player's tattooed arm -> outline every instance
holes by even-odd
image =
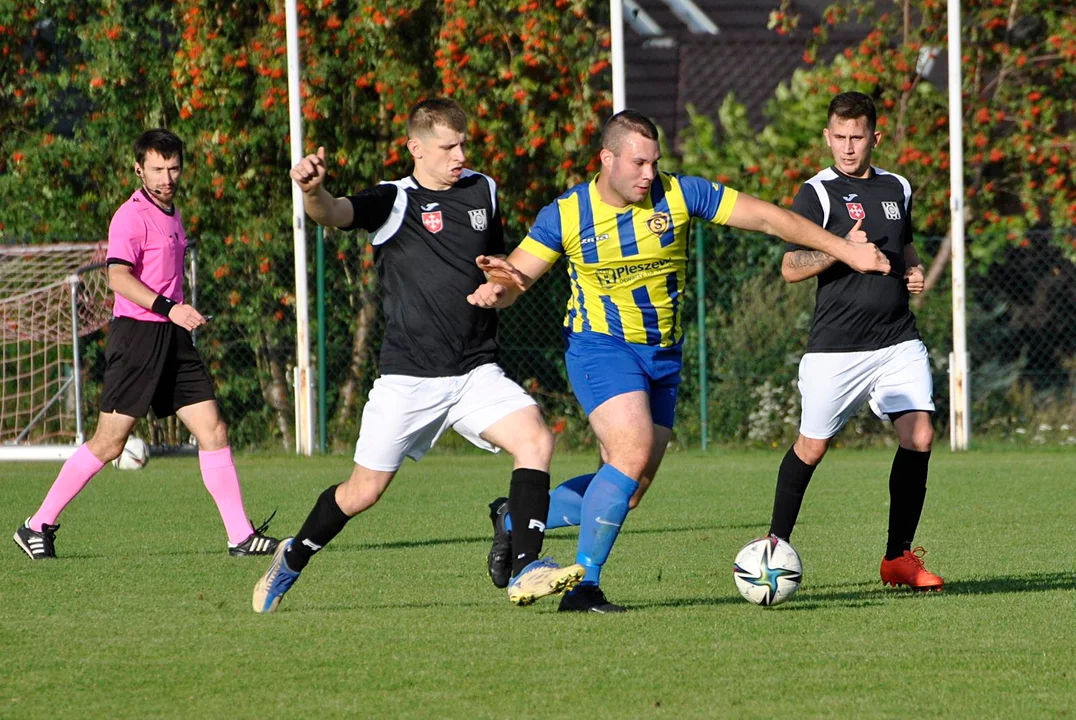
[[[787,282],[794,283],[816,276],[839,261],[836,258],[822,251],[812,250],[798,250],[785,253],[782,265],[782,275]],[[849,241],[855,243],[865,243],[869,241],[866,232],[862,230],[862,218],[860,218],[844,237]]]
[[[822,251],[804,250],[796,250],[785,253],[782,264],[782,275],[787,282],[792,283],[799,282],[816,276],[836,263],[837,259]]]

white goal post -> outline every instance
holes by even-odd
[[[84,441],[83,409],[83,373],[80,340],[106,325],[111,311],[105,262],[107,246],[103,242],[36,245],[0,245],[0,460],[64,460]]]

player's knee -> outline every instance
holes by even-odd
[[[933,426],[929,423],[925,423],[915,428],[910,437],[906,439],[906,448],[919,452],[929,452],[932,448],[934,437],[934,431]]]
[[[828,440],[820,440],[811,438],[807,438],[801,435],[797,440],[795,444],[795,452],[797,456],[803,463],[813,466],[819,464],[825,455],[828,449]]]
[[[353,516],[377,503],[383,493],[374,488],[360,482],[349,481],[339,486],[335,498],[340,509],[348,516]]]
[[[554,452],[555,439],[552,433],[539,416],[533,423],[529,423],[504,449],[527,466],[539,469],[548,469]]]
[[[392,478],[392,473],[386,477],[384,473],[373,472],[356,465],[349,479],[338,486],[335,496],[338,506],[347,516],[353,516],[368,509],[377,503],[387,488]]]
[[[105,465],[120,456],[125,446],[126,438],[102,437],[95,435],[87,444],[88,448],[93,455]]]
[[[610,450],[607,463],[612,465],[624,474],[632,478],[639,478],[644,475],[649,461],[649,448],[626,448]]]
[[[533,452],[542,460],[545,467],[549,466],[554,451],[555,439],[549,428],[548,429],[543,422],[540,427],[534,432],[531,442],[533,448]]]
[[[228,446],[228,429],[226,423],[222,420],[218,420],[212,431],[212,438],[218,446],[222,448]]]

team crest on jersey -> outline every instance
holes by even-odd
[[[486,210],[484,209],[479,209],[469,210],[468,213],[471,225],[474,230],[480,232],[486,230],[488,226]]]
[[[860,203],[847,202],[846,205],[849,215],[854,220],[860,220],[865,218],[865,212],[862,204]]]
[[[671,223],[671,217],[668,213],[658,212],[646,220],[646,225],[654,235],[662,235],[669,227]]]
[[[425,228],[430,232],[435,234],[439,232],[443,229],[443,225],[442,212],[440,210],[432,212],[422,212],[422,222]]]
[[[882,205],[886,219],[893,220],[897,220],[901,219],[900,209],[898,203],[894,202],[882,202]]]

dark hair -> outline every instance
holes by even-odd
[[[184,146],[182,140],[174,133],[164,128],[156,128],[144,132],[136,139],[133,146],[136,160],[140,166],[144,163],[147,151],[152,150],[165,159],[170,159],[178,156],[181,167],[183,163],[183,154]]]
[[[830,101],[826,123],[835,116],[845,120],[852,120],[862,117],[866,118],[869,132],[873,132],[876,128],[877,114],[873,99],[862,93],[853,91],[839,94]]]
[[[420,102],[413,107],[409,114],[407,122],[407,133],[410,137],[431,132],[435,126],[439,125],[460,133],[466,133],[467,125],[466,115],[461,107],[455,101],[445,98],[432,98]]]
[[[613,115],[604,125],[601,138],[601,148],[609,150],[616,154],[625,135],[632,133],[637,133],[648,139],[658,141],[658,131],[653,121],[643,114],[635,110],[625,109]]]

